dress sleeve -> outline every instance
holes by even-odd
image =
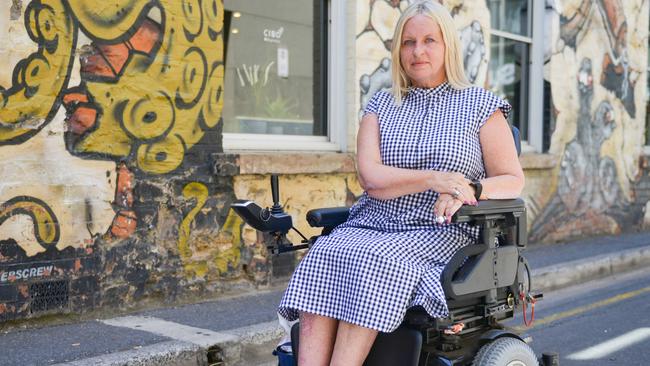
[[[512,109],[511,105],[507,102],[490,91],[486,90],[483,94],[483,99],[480,104],[479,117],[478,119],[479,123],[478,127],[481,128],[487,121],[492,114],[498,109],[500,109],[506,119],[511,111]]]
[[[378,92],[373,95],[366,105],[363,112],[362,116],[364,116],[368,114],[374,114],[378,116],[379,116],[379,98],[380,92]]]

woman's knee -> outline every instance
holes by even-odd
[[[335,328],[338,322],[336,319],[316,314],[303,311],[299,313],[299,318],[301,326],[301,330],[310,331],[315,328]]]

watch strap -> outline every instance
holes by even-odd
[[[474,180],[470,185],[474,188],[475,192],[475,199],[478,200],[480,199],[482,192],[482,185],[479,180]]]

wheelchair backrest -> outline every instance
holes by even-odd
[[[510,126],[512,132],[516,148],[518,156],[519,155],[521,154],[521,141],[520,132],[517,127],[516,127],[513,125]]]

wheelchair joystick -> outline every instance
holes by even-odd
[[[262,208],[253,202],[248,200],[238,200],[231,204],[231,208],[248,224],[257,230],[271,235],[272,239],[272,244],[266,246],[272,254],[278,254],[303,249],[307,249],[311,243],[304,235],[293,226],[291,216],[284,212],[283,208],[279,202],[279,191],[278,176],[274,173],[271,177],[271,186],[273,202],[273,206],[269,208]],[[295,230],[303,239],[300,245],[294,245],[287,240],[287,234],[289,230]]]
[[[279,187],[278,178],[277,174],[272,174],[271,177],[271,189],[272,193],[273,205],[271,208],[271,213],[275,214],[279,214],[284,213],[282,206],[279,203]]]

